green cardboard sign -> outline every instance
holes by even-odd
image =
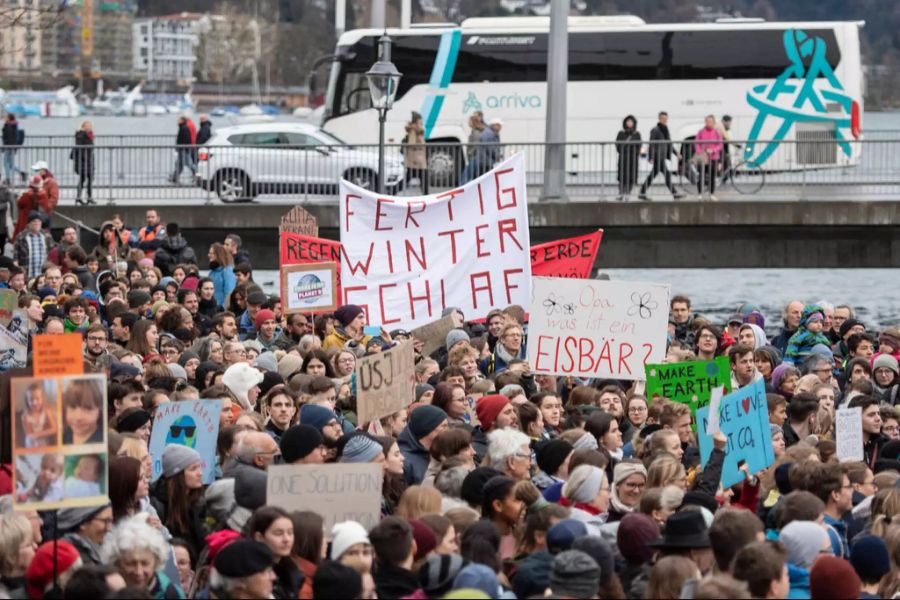
[[[697,410],[709,404],[712,390],[724,386],[726,395],[731,391],[731,376],[729,359],[726,355],[710,361],[699,361],[645,365],[647,397],[651,400],[656,396],[667,398],[672,401],[689,405],[694,416]]]

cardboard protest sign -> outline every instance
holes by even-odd
[[[152,474],[151,481],[156,481],[162,473],[162,455],[166,445],[179,444],[192,448],[198,452],[203,460],[203,483],[210,484],[215,480],[216,446],[219,428],[222,400],[190,400],[164,403],[158,407],[154,416],[149,449],[152,460]]]
[[[420,354],[427,357],[440,348],[446,343],[446,336],[452,330],[463,326],[462,321],[453,315],[449,315],[438,320],[414,329],[410,333],[412,337],[424,343]]]
[[[603,233],[601,229],[593,233],[581,236],[553,241],[531,247],[530,257],[533,276],[581,278],[590,278]]]
[[[861,407],[838,409],[835,413],[835,431],[836,453],[839,461],[864,461],[864,448],[862,418],[862,411]]]
[[[300,206],[295,206],[289,212],[282,217],[279,226],[279,233],[289,232],[302,234],[310,236],[318,236],[317,218]]]
[[[405,408],[415,400],[415,367],[413,341],[406,341],[390,349],[358,359],[355,371],[358,422],[361,424],[390,415]]]
[[[528,339],[528,358],[534,373],[631,380],[644,379],[645,364],[660,362],[665,355],[669,288],[665,285],[649,283],[534,277]]]
[[[14,290],[8,289],[0,289],[0,326],[7,327],[12,319],[14,311],[17,309],[18,303],[18,295]]]
[[[34,375],[49,377],[65,375],[76,375],[84,373],[83,346],[83,336],[78,333],[59,334],[43,334],[34,336],[33,341],[34,358],[33,362]]]
[[[325,262],[296,265],[281,266],[281,296],[284,314],[319,312],[327,312],[335,310],[338,306],[337,285],[337,264],[333,262]]]
[[[63,377],[16,377],[11,380],[11,396],[14,482],[14,505],[18,508],[39,510],[102,505],[108,502],[107,398],[106,393],[107,381],[103,375],[79,375]]]
[[[728,356],[722,356],[710,361],[698,361],[671,363],[647,364],[645,368],[647,385],[647,397],[653,401],[658,397],[689,405],[693,415],[700,408],[709,404],[712,391],[716,388],[724,386],[727,393],[731,391],[731,374]]]
[[[775,459],[769,428],[768,412],[764,381],[760,379],[723,397],[719,405],[719,429],[727,437],[727,443],[721,481],[723,486],[729,487],[744,480],[744,475],[738,468],[744,463],[748,466],[750,474],[754,474],[770,466]],[[697,411],[697,432],[702,464],[706,466],[713,449],[713,441],[711,435],[707,434],[710,407],[706,406]]]
[[[482,315],[495,308],[516,304],[526,305],[530,297],[531,276],[529,230],[523,155],[517,154],[482,176],[458,188],[436,195],[417,197],[389,197],[376,194],[342,180],[339,199],[342,252],[341,277],[343,304],[358,304],[365,309],[369,322],[390,329],[396,326],[412,328],[434,321],[446,307],[457,306],[465,315]]]
[[[324,518],[324,530],[329,533],[335,523],[351,520],[359,523],[368,531],[380,522],[381,501],[383,477],[382,464],[368,463],[353,464],[289,465],[270,465],[267,470],[267,482],[266,505],[281,507],[288,511],[302,510],[315,512]]]
[[[18,368],[25,368],[27,361],[28,343],[31,332],[30,325],[25,312],[17,308],[13,313],[12,318],[6,326],[0,326],[0,371],[6,371]]]

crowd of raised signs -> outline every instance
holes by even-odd
[[[44,266],[2,264],[0,280],[16,292],[31,335],[70,332],[83,335],[84,373],[101,373],[106,382],[106,406],[87,388],[61,391],[57,414],[43,384],[29,385],[23,405],[12,399],[16,445],[31,449],[61,438],[62,444],[104,442],[107,454],[80,456],[73,465],[46,453],[28,481],[4,464],[0,488],[0,597],[55,598],[891,598],[900,586],[900,435],[898,413],[900,330],[894,326],[875,331],[854,317],[854,307],[792,301],[781,315],[766,315],[751,303],[738,304],[726,323],[713,323],[692,311],[690,298],[672,297],[666,364],[728,357],[731,390],[764,382],[774,462],[756,473],[742,463],[743,480],[727,488],[721,485],[726,454],[743,441],[714,431],[712,451],[702,459],[692,403],[647,396],[643,382],[534,375],[526,359],[527,311],[518,305],[480,315],[444,311],[461,322],[428,357],[420,352],[426,342],[401,329],[372,333],[362,307],[344,304],[328,315],[281,314],[281,302],[254,284],[248,258],[235,235],[209,249],[210,274],[170,259],[180,251],[151,212],[146,227],[128,233],[120,222],[104,225],[103,243],[90,255],[73,243],[49,246]],[[415,349],[415,396],[406,408],[369,423],[359,423],[356,401],[356,363],[412,338]],[[340,494],[356,486],[381,495],[378,513],[344,521],[303,508],[305,494]],[[838,461],[837,413],[842,408],[860,408],[862,460]],[[294,510],[267,503],[267,470],[305,465],[306,487],[284,478]],[[106,504],[39,510],[42,500],[108,494]],[[335,465],[375,465],[376,478],[327,477]],[[176,418],[179,402],[214,399],[217,412]],[[219,428],[210,451],[191,441]]]

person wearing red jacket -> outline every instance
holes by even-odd
[[[44,218],[52,212],[49,198],[44,188],[44,182],[40,175],[33,175],[29,183],[29,188],[17,199],[18,213],[18,217],[14,232],[14,239],[26,228],[28,220],[28,214],[32,211],[37,211],[41,213]]]

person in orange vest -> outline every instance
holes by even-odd
[[[146,226],[141,228],[137,232],[137,237],[136,241],[133,245],[142,250],[148,258],[153,258],[156,250],[161,246],[166,236],[166,229],[161,223],[159,216],[155,209],[148,209],[146,213]]]

